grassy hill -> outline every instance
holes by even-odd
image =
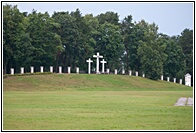
[[[77,91],[84,90],[94,90],[99,91],[101,90],[110,91],[160,91],[158,90],[165,91],[192,90],[192,87],[189,87],[175,83],[165,81],[157,80],[159,81],[154,81],[146,78],[133,76],[123,75],[102,75],[90,74],[92,75],[84,74],[50,74],[46,75],[41,75],[19,76],[12,76],[3,80],[3,83],[4,91],[11,90],[24,90],[29,91],[40,90],[44,91],[45,90],[79,90]]]
[[[46,75],[16,76],[11,76],[7,78],[3,79],[3,130],[193,130],[193,106],[182,106],[178,107],[174,106],[179,97],[193,97],[193,92],[192,87],[189,87],[175,83],[163,81],[154,81],[146,78],[122,75],[98,75],[94,74],[90,75],[84,74],[50,74]]]

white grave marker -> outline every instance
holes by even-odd
[[[169,82],[170,81],[170,77],[167,77],[167,81]]]
[[[107,69],[107,74],[111,73],[110,72],[110,69]]]
[[[14,68],[11,68],[11,75],[14,75]]]
[[[182,84],[182,79],[180,79],[179,83]]]
[[[59,74],[63,73],[62,72],[62,66],[59,66]]]
[[[107,63],[104,59],[101,61],[100,61],[102,64],[102,73],[104,73],[104,64]]]
[[[141,75],[144,77],[145,77],[145,74]]]
[[[24,67],[21,67],[21,74],[24,74]]]
[[[32,66],[29,68],[31,69],[31,73],[34,73],[34,67]]]
[[[129,73],[130,77],[132,75],[132,71],[130,69]]]
[[[117,74],[117,69],[115,69],[115,74]]]
[[[68,74],[70,74],[71,69],[72,68],[68,67]]]
[[[40,66],[40,72],[43,73],[43,66]]]
[[[163,75],[161,75],[161,80],[163,80]]]
[[[53,66],[50,66],[50,72],[53,73]]]
[[[94,62],[89,58],[90,59],[85,61],[88,62],[88,74],[92,73],[91,72],[91,62]]]
[[[176,78],[173,79],[174,83],[176,83]]]
[[[187,86],[191,86],[191,76],[188,72],[185,76],[185,85]]]
[[[122,74],[125,74],[125,70],[123,68],[122,70]]]
[[[76,73],[79,74],[79,67],[76,67]]]
[[[138,76],[138,71],[136,71],[136,76]]]
[[[103,58],[103,56],[99,55],[99,52],[97,52],[97,55],[93,55],[94,58],[97,58],[96,67],[96,73],[99,74],[100,73],[99,70],[99,58]]]

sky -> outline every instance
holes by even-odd
[[[116,13],[118,13],[120,21],[124,19],[123,18],[129,15],[132,15],[134,21],[138,22],[142,20],[143,18],[146,22],[150,23],[154,22],[159,28],[158,32],[166,34],[170,36],[176,35],[180,35],[182,31],[186,28],[191,29],[193,29],[193,22],[194,18],[193,9],[194,7],[193,2],[138,2],[86,2],[9,2],[5,2],[12,5],[18,5],[18,9],[22,12],[26,12],[31,13],[33,9],[37,10],[37,12],[41,12],[43,13],[47,11],[51,16],[56,10],[56,12],[61,11],[70,11],[68,12],[75,11],[78,7],[83,15],[92,13],[95,16],[108,11],[112,11]]]

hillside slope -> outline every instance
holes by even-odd
[[[184,85],[181,85],[177,83],[168,82],[164,81],[154,81],[146,78],[133,76],[123,75],[102,75],[90,74],[92,75],[84,74],[51,74],[47,75],[42,75],[20,76],[12,76],[3,80],[3,87],[4,91],[14,90],[15,91],[34,91],[39,90],[43,91],[48,90],[79,90],[77,91],[84,90],[95,90],[118,91],[122,90],[125,91],[141,91],[159,91],[157,90],[166,91],[177,91],[179,90],[192,91],[192,87],[188,87]]]

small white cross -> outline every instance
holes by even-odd
[[[104,59],[101,61],[100,61],[102,64],[102,73],[104,73],[104,64],[107,63]]]
[[[94,62],[89,58],[90,59],[85,61],[88,62],[88,74],[92,73],[91,72],[91,62]]]

